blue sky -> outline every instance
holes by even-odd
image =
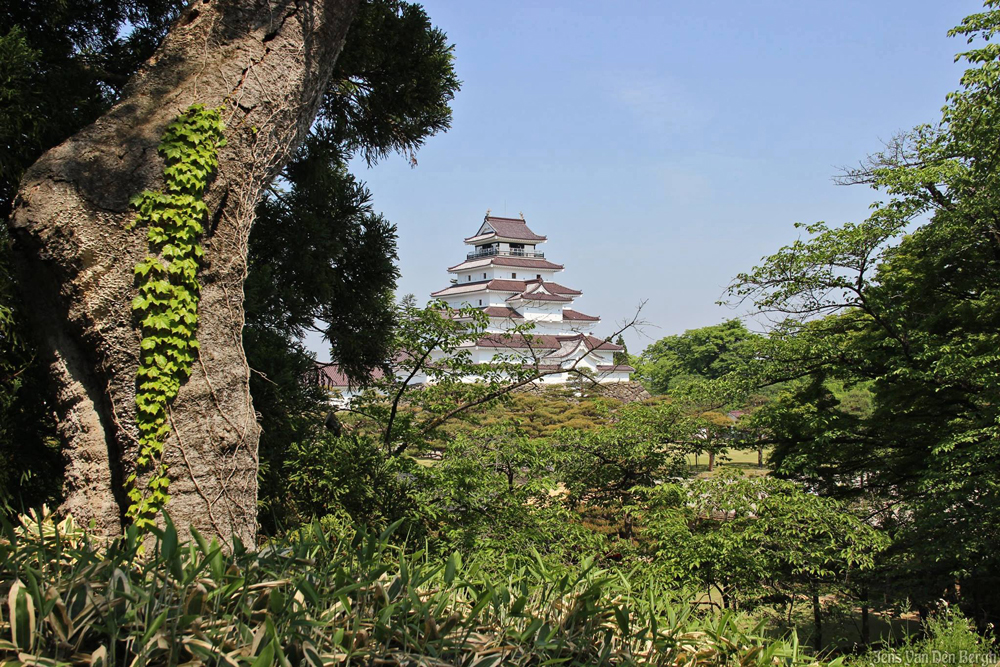
[[[558,281],[583,291],[577,309],[604,318],[598,333],[609,333],[645,299],[644,318],[654,326],[626,338],[633,353],[660,337],[719,322],[740,312],[715,305],[731,278],[796,237],[795,222],[862,220],[875,193],[862,187],[836,187],[831,180],[841,166],[857,162],[897,131],[937,119],[946,93],[956,88],[963,67],[952,60],[965,43],[945,34],[965,16],[982,9],[981,1],[942,0],[626,2],[478,2],[445,0],[424,2],[428,14],[455,45],[456,67],[464,86],[455,99],[452,130],[429,140],[413,169],[399,156],[368,169],[356,163],[356,172],[373,192],[375,207],[399,228],[400,294],[412,293],[422,300],[448,283],[446,268],[464,258],[462,238],[474,233],[487,209],[513,217],[522,212],[532,230],[550,237],[543,249],[551,260],[567,265]],[[329,357],[319,340],[309,340],[321,359]]]

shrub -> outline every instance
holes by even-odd
[[[995,665],[997,661],[991,638],[978,633],[972,623],[958,611],[950,607],[946,607],[928,617],[923,626],[923,634],[918,640],[908,635],[898,647],[885,645],[873,649],[852,660],[850,664],[860,666],[930,664],[949,665]]]
[[[102,548],[69,519],[56,524],[49,515],[35,514],[16,528],[6,523],[0,545],[0,592],[7,601],[0,616],[0,660],[15,664],[165,665],[169,664],[272,665],[392,664],[450,665],[547,664],[795,665],[810,662],[794,642],[773,641],[742,629],[738,617],[728,614],[700,620],[687,604],[676,608],[632,595],[624,578],[584,563],[580,568],[552,570],[540,561],[487,578],[479,562],[464,564],[457,553],[440,562],[420,551],[408,555],[387,543],[392,527],[380,535],[361,530],[330,534],[315,524],[300,531],[297,540],[272,544],[256,553],[236,542],[230,554],[198,535],[182,544],[169,518],[142,555],[134,533]]]

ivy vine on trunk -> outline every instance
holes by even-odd
[[[130,504],[127,514],[141,530],[155,525],[155,517],[169,499],[167,468],[163,461],[163,444],[170,431],[169,406],[190,374],[198,349],[197,332],[199,293],[198,270],[203,251],[199,242],[209,212],[202,195],[218,165],[218,148],[225,144],[221,111],[194,104],[182,113],[166,130],[158,149],[165,162],[163,192],[145,191],[132,201],[139,211],[135,224],[148,224],[148,254],[134,267],[138,294],[132,302],[132,309],[141,327],[140,360],[136,381],[136,420],[140,435],[136,470],[128,479]],[[145,489],[140,488],[138,476],[149,472]]]

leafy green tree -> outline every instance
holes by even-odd
[[[517,420],[520,428],[531,438],[544,438],[554,435],[559,429],[590,430],[606,424],[616,400],[600,397],[574,396],[572,391],[558,386],[550,386],[512,394],[508,402],[494,407],[470,424],[468,428],[486,427],[512,419]]]
[[[605,508],[621,518],[623,537],[630,538],[632,531],[632,515],[630,509],[635,503],[635,494],[641,487],[650,487],[672,476],[679,476],[685,468],[686,447],[680,443],[690,438],[691,423],[678,407],[669,403],[649,404],[634,403],[622,407],[615,413],[613,421],[606,426],[588,431],[561,430],[552,437],[560,453],[560,476],[569,492],[568,502],[576,506]]]
[[[741,363],[746,353],[747,343],[755,337],[740,320],[732,319],[720,324],[689,330],[682,334],[665,337],[647,347],[638,358],[637,372],[653,393],[667,393],[679,383],[693,379],[716,379],[733,370]]]
[[[252,370],[251,391],[261,424],[261,523],[268,530],[286,505],[283,487],[284,463],[293,446],[307,438],[325,411],[323,391],[305,378],[315,377],[313,356],[298,342],[307,331],[319,331],[330,346],[331,357],[356,384],[366,385],[372,371],[391,359],[396,313],[394,291],[398,275],[395,226],[373,210],[371,192],[349,172],[348,161],[358,155],[371,165],[396,151],[415,163],[415,153],[427,138],[450,127],[451,114],[449,103],[460,84],[454,73],[452,48],[419,5],[392,0],[361,3],[309,138],[261,202],[249,244],[244,347]]]
[[[355,435],[336,435],[322,428],[314,428],[291,445],[282,463],[281,477],[284,481],[286,502],[280,519],[287,522],[277,527],[287,529],[343,512],[357,525],[364,525],[380,531],[398,520],[405,523],[404,533],[414,538],[421,536],[424,524],[417,498],[421,468],[409,458],[388,456],[375,439]]]
[[[637,509],[637,533],[642,551],[653,558],[657,572],[674,578],[679,583],[695,584],[726,607],[750,609],[768,602],[787,607],[798,597],[806,596],[813,605],[813,638],[817,652],[822,650],[822,615],[821,596],[830,593],[847,594],[851,591],[849,584],[858,573],[872,570],[887,541],[884,535],[855,516],[843,503],[807,492],[800,484],[767,476],[744,476],[738,472],[652,488],[640,493]]]
[[[0,226],[0,512],[8,514],[60,498],[61,471],[60,449],[54,426],[49,387],[44,367],[35,361],[32,347],[25,337],[18,310],[23,306],[14,294],[13,278],[10,274],[8,250],[5,243],[6,230]]]
[[[429,523],[429,529],[441,542],[440,548],[446,550],[459,549],[465,553],[479,553],[497,564],[512,556],[531,560],[535,552],[558,562],[578,562],[581,558],[600,550],[601,536],[584,528],[576,515],[563,508],[556,493],[555,452],[544,439],[530,438],[516,421],[507,421],[470,433],[463,433],[448,443],[439,462],[428,469],[420,496],[424,514]]]
[[[837,501],[811,494],[795,483],[770,477],[717,476],[706,480],[695,481],[690,489],[695,515],[709,526],[700,543],[705,551],[700,559],[707,581],[719,589],[724,599],[742,596],[748,599],[764,590],[771,590],[790,602],[796,594],[806,594],[812,602],[814,625],[813,641],[817,653],[823,649],[823,633],[821,595],[831,590],[844,591],[852,571],[873,569],[876,556],[886,543],[885,536],[858,519]]]
[[[449,103],[458,87],[451,46],[419,5],[391,0],[361,2],[307,141],[277,178],[259,207],[249,242],[243,343],[251,370],[251,391],[262,428],[262,521],[280,499],[280,481],[271,476],[281,469],[282,457],[322,409],[322,393],[301,379],[313,375],[313,360],[297,341],[306,330],[319,327],[331,345],[333,356],[359,383],[386,358],[394,314],[392,291],[395,286],[395,228],[372,210],[370,192],[348,172],[348,160],[359,155],[371,164],[396,152],[415,163],[415,153],[428,137],[449,127],[451,116]],[[6,219],[20,174],[44,151],[102,115],[118,98],[125,82],[152,53],[181,9],[182,2],[16,3],[0,14],[0,71],[4,72],[2,121],[0,159],[0,211]],[[16,391],[42,406],[50,390],[41,371],[20,373]],[[45,425],[41,421],[26,427],[21,447],[42,452],[38,437]],[[3,384],[4,402],[15,400],[13,383]],[[30,458],[9,456],[27,466],[16,473],[31,473]]]
[[[997,472],[1000,398],[997,369],[1000,344],[1000,233],[995,212],[1000,204],[1000,177],[996,157],[996,137],[1000,135],[1000,105],[994,92],[1000,77],[1000,54],[989,41],[1000,33],[1000,9],[990,0],[984,12],[969,17],[951,32],[973,45],[959,57],[969,63],[958,91],[949,95],[940,121],[900,135],[841,179],[845,183],[870,185],[880,196],[866,221],[834,227],[819,223],[805,227],[808,237],[783,248],[753,271],[738,277],[731,291],[735,299],[750,299],[759,310],[787,316],[771,337],[772,354],[765,358],[764,381],[808,378],[800,397],[784,401],[783,442],[775,451],[775,464],[841,493],[875,498],[882,505],[873,508],[894,538],[884,576],[893,583],[886,593],[928,604],[944,596],[956,598],[982,623],[1000,611],[982,592],[1000,586],[1000,561],[993,546],[1000,517],[1000,496]],[[829,392],[833,385],[862,386],[871,391],[871,408],[851,414]]]
[[[6,219],[10,212],[17,185],[25,170],[44,152],[102,115],[120,94],[126,81],[153,52],[184,4],[178,0],[80,0],[72,2],[17,2],[7,4],[0,13],[0,126],[0,217]]]

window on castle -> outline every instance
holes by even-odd
[[[541,280],[541,274],[536,274],[536,279]]]
[[[483,275],[483,279],[486,279],[487,275],[484,271]]]
[[[511,274],[511,278],[516,278],[517,276],[516,272],[512,272]]]
[[[484,305],[482,303],[482,301],[480,298],[479,302],[479,306],[480,306]]]
[[[470,273],[467,277],[467,282],[470,281],[471,281],[471,275]]]

